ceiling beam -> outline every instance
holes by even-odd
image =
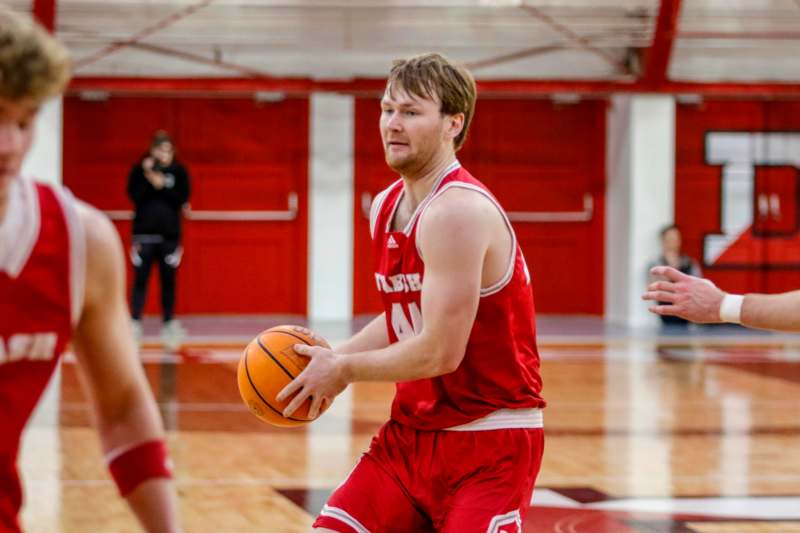
[[[32,12],[35,19],[46,29],[51,33],[54,33],[55,29],[56,7],[56,0],[33,0],[32,7]]]
[[[796,31],[689,31],[683,32],[678,32],[678,37],[682,39],[695,39],[699,40],[708,39],[718,39],[723,40],[727,39],[740,40],[800,40],[800,32]]]
[[[266,78],[273,78],[270,74],[238,64],[226,61],[219,57],[210,58],[199,54],[140,42],[128,44],[131,47],[164,56],[173,57],[195,63],[202,64],[233,72],[245,77]]]
[[[562,39],[561,40],[523,49],[508,53],[484,59],[465,63],[464,66],[472,72],[479,69],[494,67],[511,62],[517,61],[566,49],[573,47],[570,43]],[[603,32],[584,37],[583,39],[587,42],[593,41],[615,36],[615,33]]]
[[[102,48],[96,52],[86,57],[79,59],[74,62],[74,70],[77,71],[86,66],[94,63],[104,58],[121,49],[135,44],[140,42],[147,37],[164,29],[204,8],[210,4],[215,0],[201,0],[196,3],[188,6],[169,15],[151,25],[146,27],[124,41],[115,42]]]
[[[601,58],[614,69],[615,74],[628,75],[630,73],[626,65],[609,52],[601,48],[594,46],[587,38],[582,36],[536,7],[528,5],[524,5],[520,7],[529,14],[536,18],[554,31],[564,36],[578,47],[587,51]]]
[[[279,91],[291,94],[307,95],[313,92],[334,92],[359,95],[379,95],[385,87],[385,79],[373,78],[361,78],[350,80],[314,80],[307,78],[171,78],[117,77],[77,77],[72,80],[68,90],[73,93],[84,91],[102,91],[125,94],[185,94],[200,93],[224,96],[253,94],[258,91]],[[478,80],[478,87],[480,96],[537,97],[562,93],[603,96],[618,93],[695,94],[714,97],[771,98],[789,97],[800,98],[800,83],[779,83],[765,82],[743,83],[710,83],[667,81],[657,85],[622,81],[538,80]]]
[[[644,53],[644,68],[639,81],[644,84],[656,86],[663,83],[668,77],[668,71],[678,24],[682,0],[661,0],[652,44]]]
[[[666,80],[656,85],[643,83],[639,81],[591,81],[569,80],[488,80],[477,82],[480,94],[492,94],[513,96],[570,93],[582,95],[607,95],[622,93],[692,94],[714,97],[738,97],[749,98],[800,97],[800,83],[788,83],[756,82],[750,83],[720,82],[714,83],[675,81]]]

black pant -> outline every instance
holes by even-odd
[[[178,239],[166,239],[156,236],[134,236],[131,257],[134,267],[135,275],[132,294],[132,318],[136,320],[141,319],[152,262],[158,260],[161,286],[161,297],[163,317],[164,322],[171,320],[174,314],[176,270],[180,262],[182,252]]]

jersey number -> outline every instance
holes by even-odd
[[[412,318],[410,323],[401,303],[393,303],[391,313],[391,322],[393,330],[398,340],[405,340],[419,334],[422,328],[422,317],[421,312],[418,306],[415,302],[407,303],[408,315]]]

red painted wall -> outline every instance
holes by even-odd
[[[280,313],[305,314],[307,296],[308,98],[290,98],[276,103],[260,103],[244,98],[131,98],[115,96],[106,101],[94,102],[68,96],[64,104],[64,180],[77,196],[104,210],[132,209],[125,192],[129,168],[145,152],[154,131],[163,127],[173,135],[180,160],[188,167],[192,181],[192,210],[287,210],[287,194],[295,191],[300,201],[296,220],[280,222],[254,222],[184,221],[184,259],[178,274],[178,313]],[[157,268],[154,264],[146,312],[160,313],[157,292]],[[115,222],[127,249],[130,242],[130,222]],[[129,287],[132,269],[128,268]]]
[[[695,258],[702,259],[705,236],[720,233],[724,208],[722,192],[722,165],[708,164],[706,140],[711,132],[730,132],[753,133],[765,132],[800,133],[800,101],[739,101],[711,100],[698,105],[678,105],[676,121],[676,184],[675,221],[683,230],[685,250]],[[737,292],[772,292],[796,289],[800,283],[800,234],[798,230],[798,169],[790,165],[764,166],[754,168],[753,215],[749,229],[715,261],[703,265],[706,275],[727,290]],[[759,198],[777,198],[780,205],[775,213],[758,209]],[[763,148],[768,154],[770,145]]]
[[[585,101],[575,104],[556,104],[549,100],[485,100],[479,100],[468,140],[458,155],[463,165],[490,188],[507,211],[582,211],[584,194],[591,195],[594,205],[593,218],[587,222],[532,223],[514,222],[515,230],[532,273],[537,310],[546,313],[574,313],[603,314],[604,292],[605,101]],[[361,194],[368,193],[373,196],[398,177],[385,165],[378,129],[379,103],[373,99],[357,99],[355,109],[355,185],[354,314],[380,312],[380,306],[374,286],[368,220],[362,210]]]

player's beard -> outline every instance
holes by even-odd
[[[402,174],[415,166],[416,158],[407,145],[404,149],[402,154],[393,153],[392,147],[386,147],[385,152],[385,160],[388,166],[397,173]]]
[[[437,153],[436,136],[416,144],[417,148],[412,150],[411,146],[408,145],[398,153],[394,153],[389,146],[385,150],[385,159],[388,166],[396,172],[406,177],[411,177],[424,172],[426,168],[436,156]]]

